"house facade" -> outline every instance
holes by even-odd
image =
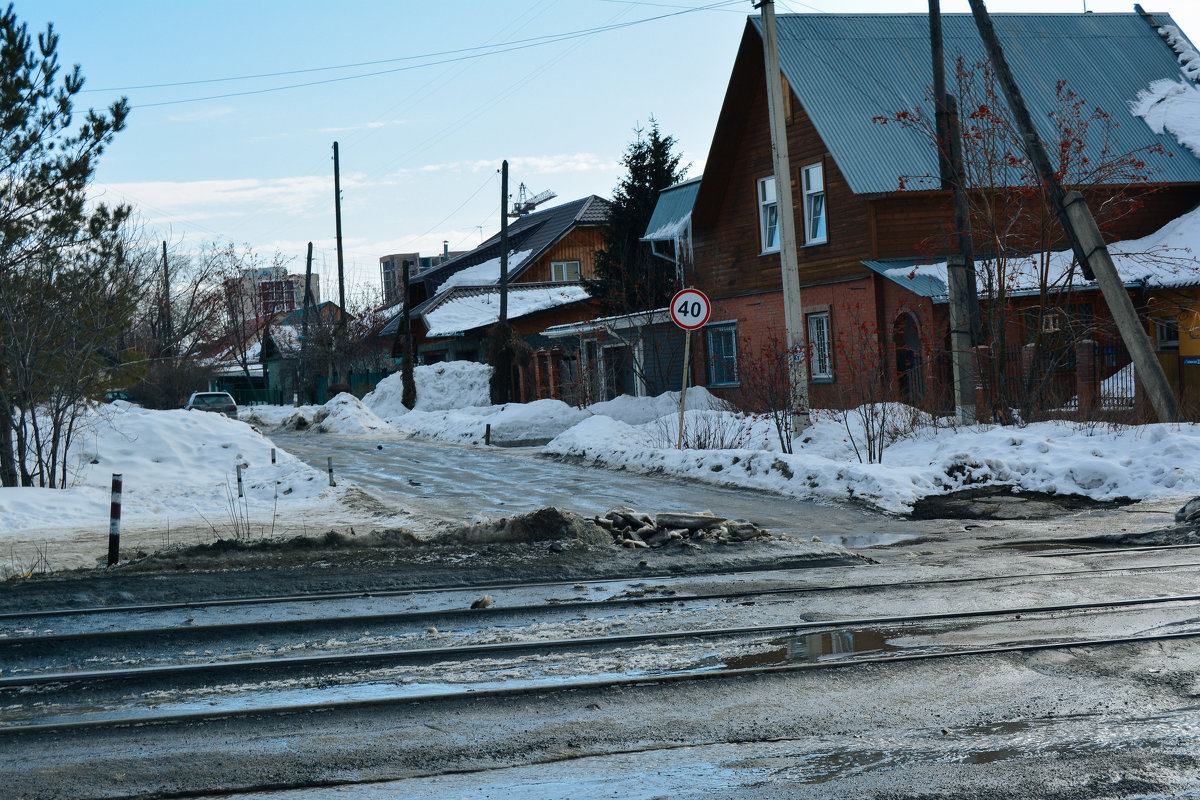
[[[508,226],[508,289],[506,317],[514,332],[534,351],[551,351],[557,343],[540,334],[545,328],[593,318],[596,310],[582,283],[595,276],[595,251],[603,246],[602,228],[607,219],[608,201],[596,196],[591,196],[515,218]],[[414,354],[419,365],[451,360],[488,361],[488,330],[499,320],[501,251],[499,233],[472,250],[415,275],[410,274],[408,297]],[[539,395],[541,361],[520,364],[515,386],[523,387],[523,400]],[[400,314],[383,328],[383,336],[392,338],[394,356],[402,357],[405,345],[404,314]],[[576,374],[572,356],[557,355],[558,368]]]
[[[954,227],[950,193],[939,188],[936,148],[912,112],[931,111],[927,95],[932,79],[926,15],[779,15],[778,20],[786,124],[811,405],[840,408],[878,399],[924,399],[926,405],[944,407],[949,397],[948,319],[945,284],[921,265],[944,263],[952,247]],[[778,215],[768,119],[760,19],[747,23],[689,221],[693,284],[708,294],[714,306],[693,371],[697,383],[744,406],[753,406],[785,354]],[[1108,241],[1140,241],[1200,204],[1200,157],[1130,110],[1154,82],[1170,80],[1186,91],[1197,91],[1179,64],[1170,19],[1134,14],[995,15],[996,27],[1044,140],[1055,141],[1054,114],[1064,115],[1064,98],[1079,97],[1078,108],[1103,110],[1112,127],[1100,120],[1078,152],[1096,161],[1130,153],[1143,164],[1143,191],[1104,227]],[[1056,332],[1050,311],[1100,334],[1107,311],[1095,288],[1067,269],[1055,295],[1010,286],[1007,272],[995,284],[987,270],[1023,254],[978,229],[975,238],[982,303],[1006,312],[998,338],[1019,350]],[[1197,262],[1179,250],[1156,254],[1179,268],[1175,279],[1150,285],[1122,272],[1166,361],[1178,366],[1174,379],[1181,390],[1200,381],[1200,362],[1182,353],[1200,339],[1193,288]],[[982,69],[984,52],[971,16],[948,14],[942,17],[949,75]],[[1024,191],[1012,166],[991,185],[971,186],[978,206],[1014,204]],[[1118,190],[1101,183],[1084,190],[1094,208],[1101,206]],[[1101,38],[1108,59],[1081,58]],[[1055,227],[1044,251],[1067,248]],[[998,381],[1012,378],[1007,363],[994,369]],[[1071,300],[1054,310],[1065,288]]]

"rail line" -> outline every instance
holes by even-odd
[[[0,649],[69,642],[163,637],[183,633],[194,636],[250,630],[285,629],[307,626],[400,623],[419,624],[435,619],[450,619],[499,613],[517,614],[551,610],[643,606],[685,602],[726,601],[738,598],[912,589],[926,587],[964,585],[1025,579],[1079,577],[1159,571],[1179,571],[1200,568],[1200,563],[1086,569],[875,583],[834,584],[768,587],[716,592],[673,593],[655,595],[568,600],[498,606],[487,609],[473,609],[463,606],[427,610],[247,621],[204,625],[191,624],[166,627],[96,630],[17,636],[0,636]],[[1,613],[0,622],[82,616],[144,614],[212,608],[226,609],[288,603],[307,604],[330,601],[399,598],[444,593],[478,594],[495,591],[546,588],[567,590],[578,586],[591,587],[634,580],[639,587],[660,580],[680,582],[680,576],[639,576],[635,578],[614,578],[585,581],[493,584],[479,587],[446,587],[378,592],[353,592],[276,596],[189,602]],[[756,572],[722,573],[722,580],[761,574]],[[708,576],[683,576],[684,582]]]
[[[850,667],[1046,651],[1155,643],[1200,638],[1200,630],[1182,632],[1038,642],[961,648],[942,651],[880,655],[863,655],[835,660],[736,668],[707,671],[688,671],[596,680],[571,681],[555,680],[516,686],[351,700],[336,700],[206,711],[158,714],[137,714],[129,716],[0,726],[0,739],[37,734],[62,734],[67,732],[153,725],[189,724],[238,718],[286,715],[321,711],[378,709],[416,703],[427,704],[466,699],[501,698],[700,681],[725,680],[758,675],[785,674],[804,671],[842,669]]]

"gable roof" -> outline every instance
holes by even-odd
[[[920,109],[933,113],[927,96],[932,78],[927,14],[778,14],[780,69],[853,192],[863,194],[898,191],[902,177],[938,175],[935,150],[920,131],[895,124],[881,125],[872,119],[893,112]],[[1200,182],[1200,159],[1168,134],[1156,133],[1129,108],[1156,80],[1184,81],[1176,50],[1160,34],[1158,25],[1176,27],[1168,15],[1158,15],[1153,22],[1136,13],[1072,13],[1064,14],[991,14],[1005,53],[1032,116],[1046,136],[1049,132],[1048,112],[1055,108],[1055,84],[1060,79],[1091,107],[1102,108],[1117,124],[1112,133],[1114,152],[1129,152],[1151,145],[1161,145],[1167,155],[1152,160],[1162,182]],[[712,173],[723,125],[734,135],[743,128],[737,118],[749,102],[733,90],[746,80],[762,81],[761,17],[748,20],[708,163]],[[987,59],[971,14],[942,14],[944,49],[949,76],[960,53],[970,65]],[[908,180],[908,189],[938,188]]]
[[[457,287],[440,294],[437,303],[422,314],[428,337],[432,338],[458,335],[496,323],[499,318],[500,293],[496,287]],[[507,315],[510,320],[526,316],[537,312],[585,301],[590,299],[586,289],[578,283],[523,283],[509,286],[507,305]]]
[[[601,225],[607,220],[609,200],[592,195],[572,202],[519,217],[509,222],[508,233],[510,253],[529,253],[519,264],[509,264],[509,280],[515,279],[533,264],[552,246],[577,225]],[[499,282],[500,233],[496,234],[475,248],[413,278],[411,282],[423,281],[428,289],[428,296],[432,297],[451,276],[467,268],[495,260],[496,274],[489,280],[470,280],[474,284]]]

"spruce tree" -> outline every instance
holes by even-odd
[[[649,130],[636,129],[636,138],[628,147],[622,160],[627,172],[615,190],[604,235],[604,248],[596,252],[596,278],[587,282],[588,290],[600,303],[604,313],[615,315],[638,312],[665,306],[676,289],[676,277],[669,263],[652,255],[648,244],[640,240],[653,213],[660,191],[680,181],[686,175],[687,167],[680,167],[680,156],[674,153],[676,143],[673,137],[661,135],[657,121],[651,116]]]

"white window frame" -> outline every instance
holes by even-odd
[[[1178,350],[1180,346],[1178,319],[1155,319],[1155,333],[1157,350]]]
[[[760,236],[761,254],[779,252],[779,243],[780,235],[779,224],[778,197],[775,188],[775,180],[773,176],[757,180],[757,189],[758,213],[760,227]],[[771,212],[775,213],[773,227],[769,221]],[[767,199],[768,188],[772,198]],[[770,233],[774,234],[772,243]]]
[[[736,320],[713,323],[705,326],[705,341],[708,359],[706,367],[707,387],[734,387],[740,384],[738,367],[737,328]],[[714,356],[715,349],[713,345],[715,335],[729,333],[728,341],[730,353],[722,354],[720,363]],[[727,375],[723,376],[726,380],[718,380],[715,372],[719,364],[723,372],[728,371],[732,372],[731,380]]]
[[[555,282],[566,282],[579,281],[581,276],[580,261],[576,260],[574,261],[563,261],[551,262],[551,279]],[[575,277],[567,277],[567,268],[573,264]]]
[[[828,219],[826,198],[823,177],[823,163],[818,162],[801,168],[801,183],[803,194],[805,245],[820,244],[828,241]],[[820,218],[821,235],[817,236],[814,232],[814,222]],[[819,215],[814,211],[819,197]]]
[[[831,382],[834,378],[832,353],[832,335],[830,321],[830,315],[828,310],[806,314],[806,327],[810,354],[809,363],[809,380]]]

